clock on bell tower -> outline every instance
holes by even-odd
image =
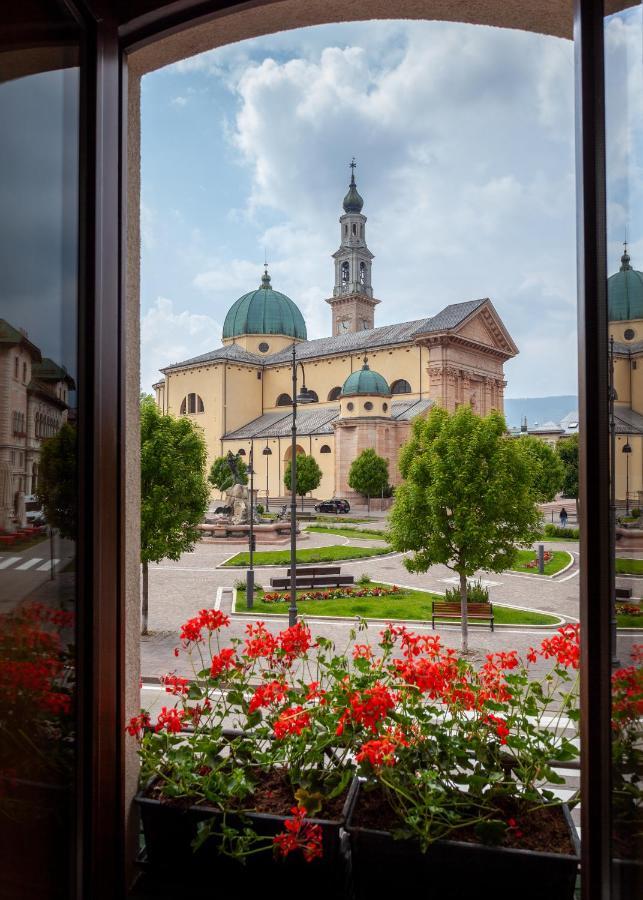
[[[335,283],[332,297],[326,301],[331,305],[333,317],[332,330],[333,335],[370,329],[374,327],[374,308],[380,301],[374,298],[371,280],[371,269],[374,256],[367,247],[365,234],[367,217],[362,214],[363,200],[357,190],[354,172],[356,165],[354,157],[350,164],[351,178],[348,191],[343,202],[344,213],[340,218],[340,248],[332,255],[335,262]]]

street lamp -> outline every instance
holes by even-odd
[[[632,448],[628,441],[622,448],[622,452],[626,455],[626,515],[629,515],[629,456],[632,452]]]
[[[262,453],[266,458],[266,512],[269,512],[269,461],[268,457],[272,454],[272,450],[267,446],[263,449]]]
[[[253,609],[254,591],[254,579],[253,558],[255,547],[254,522],[254,472],[253,463],[254,451],[253,442],[251,441],[248,472],[250,479],[250,498],[249,521],[249,568],[246,574],[246,601],[247,609]]]
[[[609,550],[611,563],[615,567],[616,547],[616,519],[615,464],[616,434],[615,413],[614,406],[617,395],[614,385],[614,338],[610,335],[609,356],[609,368],[608,401],[610,437],[610,531]],[[616,582],[614,570],[612,571],[610,605],[610,638],[612,667],[616,668],[619,664],[617,653],[617,625],[616,602]]]
[[[297,431],[296,419],[298,403],[303,404],[314,402],[314,395],[305,386],[305,371],[302,363],[297,361],[296,354],[296,345],[293,341],[292,350],[292,425],[291,430],[292,434],[291,451],[291,557],[290,562],[291,584],[291,591],[289,611],[289,628],[296,624],[298,615],[296,595],[296,531],[297,527],[296,520],[296,479],[297,465],[296,461]],[[297,392],[297,370],[299,365],[302,370],[302,387],[299,396]]]

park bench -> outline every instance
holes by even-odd
[[[432,606],[432,628],[435,629],[435,625],[436,619],[454,621],[461,621],[461,604],[457,602],[433,601]],[[468,603],[467,610],[467,620],[473,622],[488,622],[492,631],[494,631],[494,622],[493,607],[491,602],[483,602],[481,603]]]
[[[295,573],[295,583],[297,589],[304,588],[335,587],[350,585],[354,585],[354,575],[341,575],[341,566],[327,566],[323,567],[315,566],[316,567],[296,568]],[[284,576],[270,578],[270,586],[274,589],[286,589],[291,587],[291,569],[289,568]]]
[[[616,599],[628,599],[628,600],[632,598],[632,587],[618,587],[617,585],[615,595]]]

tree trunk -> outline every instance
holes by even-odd
[[[302,494],[301,497],[301,510],[303,514],[304,512],[304,496],[306,496]]]
[[[148,562],[144,561],[142,564],[142,599],[141,622],[141,635],[148,635]]]
[[[467,575],[461,572],[460,577],[461,612],[461,637],[462,653],[468,653],[468,623],[467,600]]]
[[[370,518],[370,495],[367,495],[367,514]]]

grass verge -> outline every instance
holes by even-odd
[[[635,616],[624,614],[617,614],[617,627],[626,628],[632,628],[643,629],[643,615]]]
[[[432,600],[444,600],[444,597],[427,592],[404,589],[394,596],[349,598],[322,601],[311,600],[298,603],[299,612],[303,615],[324,615],[340,617],[351,617],[360,616],[366,618],[431,620]],[[494,603],[495,624],[534,625],[553,625],[558,621],[557,617],[500,605]],[[286,614],[288,606],[288,601],[281,603],[266,603],[262,601],[263,591],[256,593],[252,611],[246,610],[246,601],[245,590],[237,593],[236,612],[257,615]],[[369,587],[385,586],[372,582]]]
[[[391,552],[391,548],[387,545],[382,547],[371,548],[346,545],[334,545],[327,547],[298,549],[296,557],[298,563],[322,563],[380,556]],[[290,550],[281,550],[277,551],[255,551],[253,563],[255,567],[273,565],[288,565],[290,561]],[[223,564],[227,567],[247,567],[249,563],[249,553],[245,551],[237,554]]]
[[[616,573],[619,574],[643,575],[643,559],[638,559],[618,557],[616,559]]]
[[[556,574],[568,565],[570,561],[570,557],[568,553],[564,551],[552,551],[553,555],[551,559],[545,563],[544,570],[544,574],[550,576]],[[511,571],[522,572],[532,574],[539,574],[538,569],[528,567],[527,563],[537,559],[537,554],[531,550],[519,550],[516,564],[512,567]]]
[[[372,529],[344,528],[337,526],[332,526],[328,527],[317,525],[313,525],[306,528],[308,532],[337,535],[350,538],[353,537],[362,537],[366,539],[371,539],[385,541],[387,536],[382,532]]]

